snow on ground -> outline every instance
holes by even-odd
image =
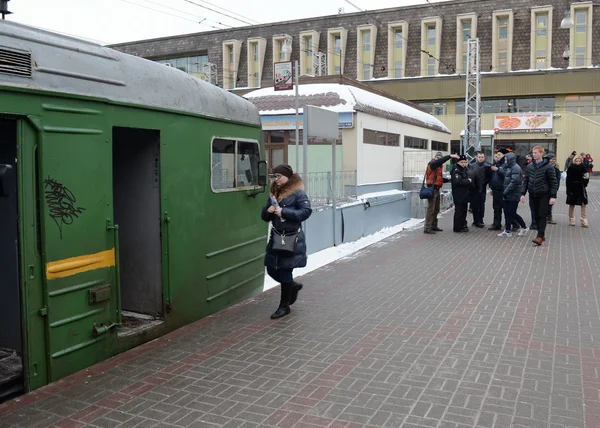
[[[337,260],[350,255],[366,247],[404,230],[416,228],[422,224],[425,219],[417,219],[413,218],[396,226],[385,228],[374,234],[362,238],[357,241],[342,244],[338,246],[326,249],[308,256],[308,262],[306,267],[294,269],[294,278],[297,279],[304,275],[322,267]],[[267,275],[265,269],[265,281],[263,291],[269,290],[279,284]]]

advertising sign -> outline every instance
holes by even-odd
[[[295,121],[295,115],[271,115],[267,116],[265,115],[261,116],[262,128],[264,130],[290,130],[295,129],[296,122]],[[338,115],[338,126],[340,129],[345,128],[353,128],[353,113],[349,112],[340,112]],[[299,129],[303,129],[304,121],[303,114],[299,114]]]
[[[521,132],[525,133],[532,132],[551,132],[553,125],[553,113],[549,112],[545,112],[543,113],[516,113],[496,114],[494,117],[494,129],[497,129],[499,133],[508,132]]]
[[[293,89],[293,66],[291,61],[286,62],[282,62],[274,63],[274,91],[287,90]]]

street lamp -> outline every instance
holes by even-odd
[[[299,109],[298,102],[299,70],[298,60],[294,60],[295,100],[295,134],[296,156],[296,160],[295,171],[298,172],[299,170]],[[285,54],[287,58],[291,60],[292,46],[292,38],[288,36],[283,42],[281,50]],[[306,180],[306,176],[302,178]],[[306,174],[306,171],[303,172]]]
[[[561,28],[564,29],[568,29],[573,28],[574,24],[574,22],[571,15],[570,9],[566,9],[564,17],[561,22]]]

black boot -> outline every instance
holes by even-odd
[[[294,304],[297,299],[299,291],[302,290],[303,286],[303,284],[297,282],[293,282],[293,287],[291,296],[289,304],[291,305]]]
[[[281,283],[281,297],[279,307],[271,316],[271,319],[275,319],[280,318],[290,313],[290,302],[294,284],[293,283]]]

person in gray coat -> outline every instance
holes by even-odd
[[[518,205],[522,192],[522,187],[523,175],[521,167],[516,163],[516,155],[510,152],[505,155],[505,164],[503,168],[498,170],[501,176],[504,176],[504,189],[503,194],[505,221],[505,230],[497,236],[508,237],[512,236],[511,226],[515,220],[521,228],[517,236],[524,236],[529,231],[522,217],[517,213]]]

